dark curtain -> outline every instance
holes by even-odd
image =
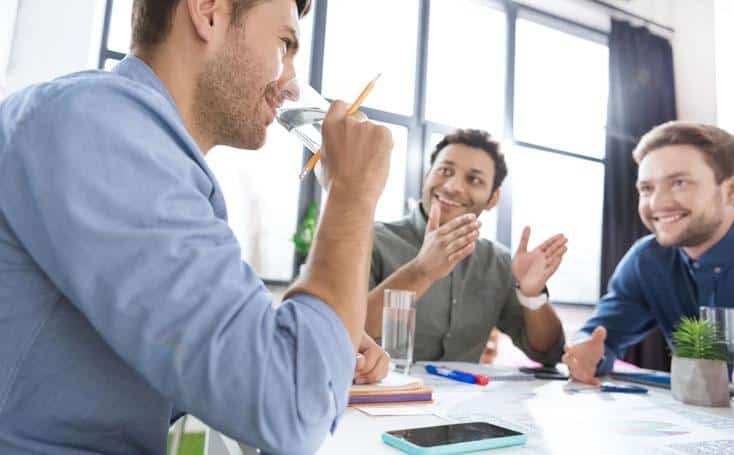
[[[648,234],[637,213],[637,194],[636,189],[637,167],[631,153],[642,135],[655,126],[668,121],[676,119],[676,108],[672,50],[670,43],[664,38],[654,35],[645,28],[632,26],[625,22],[613,20],[609,43],[609,62],[610,86],[608,104],[604,206],[603,211],[601,289],[605,290],[616,265],[636,239]],[[656,330],[642,342],[628,349],[625,359],[642,367],[670,371],[670,354],[662,335]]]

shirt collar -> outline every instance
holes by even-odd
[[[129,54],[117,65],[111,71],[141,83],[153,89],[164,97],[171,104],[180,119],[181,117],[176,104],[166,87],[150,66],[137,56]]]
[[[726,267],[734,263],[734,254],[731,253],[734,251],[734,223],[725,236],[718,242],[708,250],[699,258],[695,260],[689,257],[682,248],[678,248],[680,254],[688,265],[696,269],[700,267],[707,268]]]

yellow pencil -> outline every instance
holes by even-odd
[[[381,74],[380,72],[372,81],[370,81],[347,111],[347,115],[352,115],[358,110],[374,86]],[[315,166],[320,158],[320,148],[314,153],[298,177],[302,180]]]

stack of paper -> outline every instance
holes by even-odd
[[[391,403],[423,403],[432,401],[432,389],[424,386],[423,382],[421,379],[395,372],[391,372],[381,382],[373,384],[361,385],[353,385],[350,390],[349,401],[350,405],[380,404]]]

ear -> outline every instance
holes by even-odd
[[[222,22],[223,15],[221,13],[225,2],[214,0],[185,0],[185,7],[187,15],[191,22],[194,31],[197,37],[204,41],[209,42],[215,37],[215,29],[220,27],[228,25]]]
[[[484,209],[485,210],[489,210],[495,207],[499,201],[500,195],[500,188],[497,188],[492,195],[489,200]]]
[[[722,184],[727,202],[734,207],[734,176],[731,176],[723,181]]]

